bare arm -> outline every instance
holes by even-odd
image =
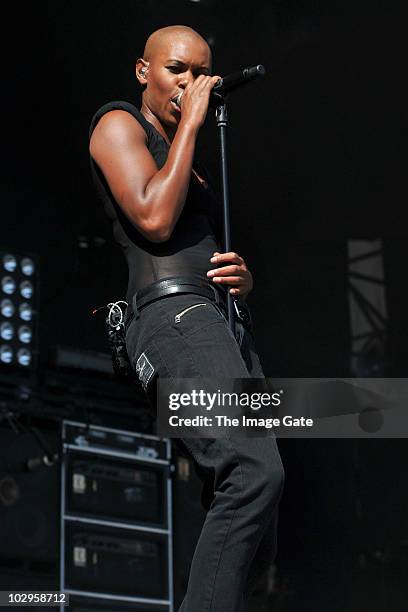
[[[189,184],[197,134],[206,116],[210,91],[219,77],[208,77],[201,74],[193,84],[185,89],[182,105],[182,116],[165,164],[159,171],[154,160],[146,146],[144,130],[134,117],[125,111],[115,110],[108,113],[101,118],[92,135],[90,143],[90,154],[101,169],[116,200],[133,225],[148,239],[153,242],[163,242],[169,238],[184,206]]]

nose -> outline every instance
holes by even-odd
[[[181,73],[180,77],[179,84],[178,82],[180,88],[184,90],[185,88],[195,80],[194,76],[191,71]]]

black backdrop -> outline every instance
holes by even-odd
[[[2,135],[3,197],[1,219],[1,246],[41,255],[41,360],[45,362],[56,343],[87,349],[107,350],[102,320],[90,318],[90,309],[124,296],[127,279],[126,266],[95,198],[89,172],[87,129],[92,115],[101,104],[112,99],[140,100],[133,69],[148,33],[160,26],[181,23],[194,27],[213,43],[216,73],[224,74],[249,64],[264,63],[268,76],[252,87],[236,94],[229,105],[233,248],[245,257],[254,275],[255,289],[249,300],[254,314],[258,345],[266,374],[285,376],[347,376],[350,350],[346,274],[346,242],[348,238],[384,238],[393,374],[405,376],[408,336],[405,318],[408,294],[404,280],[406,263],[406,199],[404,123],[407,105],[403,95],[406,29],[404,16],[395,7],[355,2],[299,0],[271,1],[107,0],[56,0],[15,4],[4,13],[5,52]],[[350,590],[371,594],[373,605],[382,606],[391,565],[381,565],[375,557],[379,529],[382,539],[389,535],[394,515],[377,496],[387,482],[387,497],[395,508],[401,494],[399,467],[406,461],[406,444],[373,444],[363,465],[356,461],[353,441],[287,442],[281,445],[288,476],[282,511],[279,562],[282,581],[289,580],[287,601],[294,597],[292,609],[351,609]],[[217,178],[216,129],[211,116],[200,137],[200,148],[209,168]],[[359,494],[369,530],[363,532],[356,522],[356,501]],[[368,579],[355,565],[365,539]],[[407,529],[402,519],[398,525],[399,543],[406,539]],[[362,494],[355,489],[358,477],[367,484]]]
[[[2,242],[11,248],[17,247],[39,253],[42,258],[42,358],[56,342],[104,350],[105,342],[100,321],[90,320],[90,308],[123,296],[126,283],[126,267],[111,240],[110,231],[95,198],[88,169],[87,132],[91,116],[102,103],[111,99],[139,100],[139,93],[134,76],[134,64],[150,31],[165,24],[184,23],[200,30],[213,43],[216,72],[223,74],[242,66],[263,62],[268,76],[254,86],[236,94],[230,101],[233,247],[246,258],[254,274],[255,290],[250,298],[256,321],[259,348],[267,374],[340,375],[348,370],[348,311],[345,290],[345,240],[349,237],[391,236],[394,249],[403,256],[406,184],[402,168],[404,104],[399,89],[403,59],[404,24],[397,11],[364,10],[363,3],[296,1],[255,2],[127,1],[58,2],[21,3],[8,10],[5,28],[11,33],[4,58],[7,87],[3,100],[3,171]],[[217,176],[216,129],[211,116],[199,142],[208,166]],[[80,235],[90,242],[89,249],[79,249]],[[94,246],[96,237],[105,239],[105,247]]]

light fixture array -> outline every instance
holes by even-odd
[[[22,368],[32,368],[36,360],[36,334],[38,274],[36,258],[31,255],[25,255],[14,253],[10,251],[0,251],[0,366],[16,366]]]

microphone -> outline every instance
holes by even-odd
[[[223,96],[229,93],[239,87],[248,83],[256,78],[265,74],[265,69],[263,65],[258,65],[246,68],[245,68],[220,79],[215,85],[212,91],[217,94]]]
[[[219,106],[223,101],[224,96],[234,90],[250,82],[256,78],[264,75],[266,71],[263,65],[255,65],[257,66],[248,67],[219,79],[213,88],[210,95],[210,106]],[[172,101],[180,108],[181,106],[181,99],[184,92],[180,92]]]

